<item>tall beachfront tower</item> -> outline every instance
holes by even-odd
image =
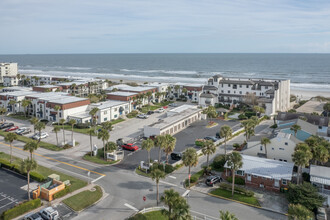
[[[3,77],[6,76],[17,76],[18,70],[17,63],[0,63],[0,83],[3,83],[4,82]]]

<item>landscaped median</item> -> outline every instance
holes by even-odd
[[[5,211],[1,214],[0,219],[3,220],[9,220],[17,217],[37,208],[41,206],[42,204],[40,199],[34,199],[36,200],[25,201],[16,205],[16,206],[11,209]]]
[[[40,147],[43,148],[54,151],[60,151],[65,149],[52,144],[41,141],[40,142]],[[17,135],[17,140],[22,142],[26,143],[32,140],[30,139],[32,138],[24,137],[26,136]],[[4,137],[9,133],[7,132],[5,132],[0,130],[0,135]]]
[[[79,212],[87,208],[92,205],[98,201],[102,198],[103,194],[101,187],[97,186],[96,186],[90,190],[86,190],[79,193],[68,198],[62,201],[65,204],[75,211]]]
[[[128,220],[168,220],[168,216],[165,215],[161,212],[163,211],[151,211],[153,212],[149,212],[142,214],[143,213],[139,213],[135,215],[134,216],[129,218]]]
[[[94,163],[106,165],[109,165],[117,163],[120,160],[115,161],[111,160],[104,160],[103,157],[104,152],[103,151],[103,147],[102,149],[98,149],[97,155],[92,157],[90,152],[84,155],[83,158],[84,160]]]
[[[260,207],[260,205],[258,201],[255,197],[253,192],[240,187],[235,186],[234,195],[233,197],[232,195],[231,188],[231,184],[221,183],[219,188],[214,190],[209,193],[209,195],[217,197],[228,200],[238,201],[238,202],[256,207]]]
[[[166,175],[171,173],[176,170],[180,168],[183,165],[178,165],[174,167],[172,165],[168,164],[167,164],[164,166],[163,164],[153,163],[150,170],[146,172],[145,170],[140,167],[139,167],[134,171],[138,174],[144,176],[152,178],[151,177],[151,171],[154,169],[158,169],[164,171]]]

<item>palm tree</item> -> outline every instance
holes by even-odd
[[[12,144],[14,140],[17,140],[17,135],[14,133],[9,133],[5,136],[5,140],[4,138],[5,142],[11,143],[10,144],[10,163],[12,163]]]
[[[92,128],[91,127],[88,131],[89,137],[90,135],[90,139],[91,153],[91,157],[93,154],[93,142],[92,138],[95,134],[96,136],[96,133],[94,129]]]
[[[36,125],[39,121],[39,119],[35,117],[34,117],[30,119],[30,123],[32,124],[34,129],[34,134],[36,131]]]
[[[106,130],[102,128],[101,131],[98,132],[98,139],[101,139],[103,143],[104,151],[104,160],[106,160],[106,142],[109,140],[110,136],[109,132]]]
[[[215,146],[213,141],[209,140],[205,141],[203,146],[202,147],[202,153],[205,155],[207,155],[207,166],[209,169],[209,155],[214,154],[216,150],[216,146]]]
[[[324,104],[323,109],[326,113],[326,116],[329,117],[330,107],[330,102],[326,102],[328,103]]]
[[[57,113],[57,122],[59,126],[60,119],[59,118],[59,114],[61,107],[59,105],[55,105],[54,108],[54,109]]]
[[[168,98],[170,94],[172,90],[172,89],[169,85],[166,90],[167,90],[167,96]]]
[[[160,165],[161,155],[161,149],[164,149],[166,145],[166,141],[165,136],[161,135],[160,135],[156,137],[155,142],[155,146],[158,146],[159,149],[158,154],[158,162]]]
[[[168,163],[168,158],[169,154],[171,154],[175,148],[176,142],[176,138],[171,136],[170,134],[166,134],[165,137],[165,144],[164,151],[166,155],[166,163]]]
[[[288,219],[291,220],[308,220],[313,219],[314,214],[308,209],[304,206],[300,204],[289,204],[288,213]]]
[[[313,158],[313,155],[310,150],[307,144],[297,144],[295,151],[292,156],[292,161],[296,164],[298,168],[297,183],[298,184],[300,183],[299,178],[301,174],[303,165],[304,166],[308,166],[309,165],[309,161]]]
[[[188,90],[185,88],[184,89],[183,87],[182,92],[186,97],[187,95]]]
[[[225,156],[227,152],[226,149],[226,144],[228,140],[232,135],[233,132],[230,126],[226,125],[223,125],[220,129],[220,135],[223,139],[224,137],[225,146],[224,144]]]
[[[265,149],[265,154],[267,159],[267,144],[270,144],[271,142],[269,138],[265,137],[264,136],[261,140],[261,145],[263,145]]]
[[[180,95],[178,95],[180,88],[180,86],[179,85],[175,85],[174,88],[175,91],[177,95],[177,97]]]
[[[256,121],[252,119],[247,119],[249,120],[245,120],[241,122],[241,126],[244,127],[246,139],[247,142],[251,135],[254,135],[254,130],[256,125]]]
[[[102,128],[103,128],[109,132],[112,131],[113,127],[111,122],[109,121],[105,121],[107,122],[104,122],[101,124]]]
[[[23,150],[31,152],[30,153],[30,158],[32,161],[33,157],[33,152],[38,149],[39,145],[38,142],[37,142],[33,140],[32,140],[28,142],[27,142],[24,146]]]
[[[180,194],[172,189],[169,189],[164,191],[164,195],[161,197],[161,201],[165,203],[164,204],[168,206],[168,219],[171,219],[172,215],[172,210],[174,206],[175,206],[177,201],[180,196]]]
[[[52,131],[56,134],[57,147],[58,145],[59,147],[58,136],[58,132],[60,131],[60,127],[58,126],[54,126]]]
[[[44,128],[45,130],[45,123],[41,122],[37,122],[35,126],[35,129],[38,131],[39,135],[38,143],[40,143],[41,139],[41,133]]]
[[[197,153],[195,149],[191,147],[190,147],[186,149],[186,150],[183,154],[182,160],[184,165],[187,166],[188,166],[189,170],[188,171],[188,186],[190,186],[191,166],[197,166],[198,162],[198,157]]]
[[[204,109],[202,113],[207,115],[208,120],[209,119],[214,118],[216,118],[218,114],[214,106],[211,105],[209,106],[208,107]]]
[[[146,95],[148,98],[148,104],[150,104],[150,101],[152,96],[152,92],[150,91],[149,90],[146,94]]]
[[[68,123],[70,125],[71,125],[72,134],[71,135],[72,145],[74,145],[73,141],[74,141],[73,137],[74,131],[73,129],[75,124],[77,123],[75,119],[70,119]]]
[[[145,149],[147,151],[148,155],[148,164],[150,164],[150,150],[154,147],[154,143],[152,139],[148,138],[148,139],[143,141],[142,144],[142,149]]]
[[[15,107],[16,101],[12,99],[11,99],[8,104],[12,106],[12,111],[15,115]]]
[[[297,133],[300,129],[301,131],[301,126],[300,126],[296,124],[295,124],[291,126],[290,131],[291,129],[294,133],[295,138],[297,135]]]
[[[29,188],[30,180],[30,172],[33,170],[37,169],[37,165],[38,166],[36,161],[32,159],[26,158],[26,159],[21,161],[21,169],[22,173],[27,173],[28,189],[28,197],[29,201],[31,199],[30,196],[30,186]]]
[[[189,209],[189,204],[188,204],[186,199],[180,196],[176,201],[175,206],[173,208],[173,214],[172,219],[179,219],[190,220],[193,218],[190,216]]]
[[[2,121],[4,121],[3,116],[7,111],[7,109],[3,107],[0,107],[0,114],[2,117]]]
[[[234,192],[235,176],[235,172],[241,168],[243,166],[242,157],[239,153],[234,151],[229,156],[227,162],[227,166],[230,167],[232,174],[232,196],[234,196]]]
[[[93,127],[94,125],[94,129],[96,133],[96,128],[95,124],[96,126],[96,121],[95,117],[96,113],[100,110],[99,109],[95,107],[95,109],[94,107],[91,111],[90,109],[89,115],[91,116],[91,123]]]
[[[328,162],[329,158],[329,152],[327,148],[321,145],[317,146],[313,149],[313,159],[317,162],[321,163],[322,165],[327,162]]]
[[[26,118],[28,114],[27,108],[31,103],[31,101],[26,99],[23,99],[22,102],[22,104],[21,104],[24,109],[25,113]]]
[[[165,172],[158,169],[153,169],[151,173],[151,176],[152,180],[155,180],[157,187],[157,207],[159,203],[159,183],[160,179],[164,179],[166,175]]]
[[[259,106],[254,106],[253,109],[256,113],[259,117],[261,113],[265,113],[265,109]]]
[[[233,214],[228,211],[224,211],[220,210],[220,219],[223,220],[238,220],[238,218]]]
[[[66,120],[64,119],[60,119],[59,123],[62,125],[63,136],[64,146],[66,142],[65,139],[65,131],[64,127]]]

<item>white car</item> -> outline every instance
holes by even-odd
[[[57,210],[54,210],[52,207],[48,207],[43,209],[38,213],[41,215],[43,219],[48,220],[55,220],[59,219],[59,214]]]
[[[47,138],[49,136],[48,133],[44,132],[43,131],[39,137],[39,133],[37,133],[31,138],[37,140]]]
[[[141,114],[136,117],[138,118],[147,119],[149,116],[145,114]]]
[[[162,108],[157,109],[155,112],[160,113],[164,112],[165,110]]]

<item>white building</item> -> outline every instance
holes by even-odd
[[[24,109],[20,104],[20,103],[26,96],[31,94],[35,94],[35,92],[31,91],[14,91],[12,92],[6,92],[0,93],[0,106],[6,108],[7,110],[7,112],[15,113],[24,111]],[[15,102],[15,104],[14,105],[8,104],[12,101],[10,100],[14,100]]]
[[[90,105],[90,109],[96,108],[100,109],[99,110],[96,115],[97,115],[97,123],[100,124],[104,122],[118,119],[124,116],[129,113],[130,113],[129,102],[115,101],[111,100],[113,101],[108,101],[92,104]]]
[[[16,86],[18,85],[19,81],[17,77],[18,76],[3,76],[3,86],[7,87]]]
[[[320,194],[326,198],[326,202],[329,206],[330,202],[330,167],[312,165],[310,167],[310,182],[317,187],[318,187]]]
[[[201,119],[201,109],[197,108],[197,106],[189,105],[182,105],[182,106],[175,108],[171,110],[167,113],[167,117],[153,124],[144,127],[144,136],[147,137],[168,134],[174,135],[174,134],[179,132],[187,127],[192,123],[196,121]]]
[[[267,157],[268,159],[272,159],[287,162],[293,162],[292,159],[292,155],[297,144],[303,142],[293,136],[295,135],[280,132],[274,137],[269,139],[271,143],[270,143],[265,146],[261,144],[260,140],[256,141],[248,141],[246,149],[240,152],[245,155],[255,156],[260,157]],[[266,153],[266,147],[267,149],[267,156]]]
[[[223,77],[219,75],[215,75],[208,80],[208,84],[203,89],[203,93],[212,93],[216,97],[203,97],[199,100],[199,104],[205,107],[211,103],[217,103],[226,104],[231,106],[234,105],[234,106],[242,102],[255,102],[255,103],[263,106],[266,110],[265,115],[274,115],[278,111],[287,111],[290,107],[290,80],[278,80],[262,79],[230,78]]]
[[[2,88],[2,92],[7,92],[22,91],[32,91],[32,88],[30,87],[12,86],[14,87],[10,87]]]
[[[4,83],[4,81],[3,77],[6,76],[17,76],[18,70],[17,63],[0,63],[0,83]]]
[[[177,98],[184,97],[191,101],[192,102],[194,102],[198,103],[200,95],[203,93],[203,89],[204,85],[203,84],[187,83],[173,83],[175,84],[170,84],[171,91],[168,93],[169,97]],[[185,90],[188,92],[184,93],[184,91]]]

